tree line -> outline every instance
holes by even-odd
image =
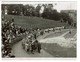
[[[54,6],[51,4],[44,4],[40,5],[39,3],[35,8],[34,5],[25,4],[27,5],[19,4],[2,4],[2,14],[4,10],[5,12],[5,6],[8,8],[6,8],[9,15],[18,15],[31,16],[42,17],[46,19],[51,19],[52,20],[64,22],[69,22],[67,23],[71,25],[72,21],[73,21],[71,17],[70,17],[68,13],[62,12],[58,12],[55,8],[54,10]],[[43,5],[43,9],[44,9],[42,13],[40,13],[40,11],[42,7]]]

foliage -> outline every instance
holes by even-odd
[[[61,13],[57,12],[57,10],[53,8],[53,5],[51,4],[44,4],[41,6],[39,3],[35,8],[33,5],[29,4],[25,5],[21,4],[2,4],[2,11],[3,9],[2,13],[5,9],[5,6],[7,6],[8,14],[13,15],[18,15],[31,16],[42,17],[46,19],[52,19],[50,20],[61,21],[59,20],[63,19],[63,22],[69,22],[67,23],[71,25],[73,21],[71,17],[70,17],[68,13],[62,12]],[[41,7],[43,6],[44,8],[43,12],[44,13],[40,14]]]

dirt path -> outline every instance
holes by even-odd
[[[52,55],[48,53],[44,50],[42,48],[41,53],[39,53],[35,52],[34,54],[30,54],[25,51],[22,47],[21,42],[23,41],[21,41],[19,42],[13,46],[12,51],[13,49],[13,54],[17,57],[54,57]],[[38,39],[39,41],[42,37]]]

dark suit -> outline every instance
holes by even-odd
[[[40,54],[41,46],[41,45],[38,41],[38,51]]]

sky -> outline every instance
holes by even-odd
[[[54,7],[53,8],[57,10],[59,12],[62,10],[77,10],[77,2],[76,1],[68,2],[70,1],[65,2],[63,1],[61,2],[51,2],[51,5],[52,3]],[[38,4],[33,4],[34,7],[38,6],[36,5]],[[43,10],[45,8],[40,9]],[[49,3],[44,3],[47,4]],[[42,4],[44,4],[43,2]],[[43,11],[42,10],[42,12],[43,12]]]
[[[56,5],[54,5],[54,8],[57,9],[58,12],[60,12],[60,10],[77,10],[77,2],[56,2]]]

